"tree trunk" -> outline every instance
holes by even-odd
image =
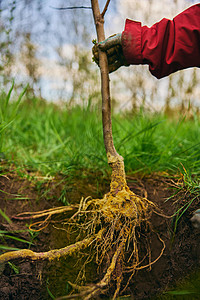
[[[105,52],[104,52],[99,49],[99,62],[101,77],[101,83],[102,105],[102,115],[103,131],[104,143],[106,151],[108,162],[112,169],[111,186],[111,193],[115,194],[119,191],[126,187],[126,183],[123,157],[118,154],[114,146],[112,132],[111,109],[110,89],[109,82],[109,76],[107,56]],[[93,15],[97,34],[98,42],[105,40],[104,25],[104,18],[105,10],[102,15],[100,12],[98,0],[91,0]]]

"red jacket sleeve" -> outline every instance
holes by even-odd
[[[173,20],[163,19],[151,27],[141,26],[141,23],[126,19],[125,29],[122,34],[122,47],[125,58],[129,64],[149,64],[149,68],[151,73],[158,78],[161,78],[179,70],[191,67],[200,67],[200,3],[192,6],[178,15]]]

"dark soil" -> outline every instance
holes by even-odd
[[[193,229],[190,220],[193,211],[198,208],[198,199],[196,199],[180,219],[175,235],[173,233],[175,218],[168,218],[164,216],[172,216],[177,209],[192,197],[183,191],[174,198],[164,201],[174,193],[174,181],[167,177],[161,175],[127,177],[129,186],[136,194],[146,196],[158,206],[162,215],[153,213],[151,219],[152,232],[150,236],[151,261],[157,258],[162,248],[158,235],[162,238],[166,246],[164,253],[158,261],[150,267],[138,271],[126,292],[130,299],[152,299],[170,288],[181,279],[187,276],[199,268],[200,264],[200,257],[199,244],[200,232]],[[109,181],[103,180],[97,184],[101,174],[86,177],[80,181],[70,181],[66,178],[59,177],[49,180],[27,173],[24,179],[14,172],[6,171],[4,176],[0,176],[0,208],[10,219],[18,213],[26,211],[37,211],[63,205],[60,200],[70,203],[79,202],[82,196],[100,197],[109,190]],[[66,294],[69,290],[68,281],[74,281],[77,275],[82,253],[79,253],[75,260],[69,259],[64,259],[50,263],[33,263],[24,260],[16,261],[11,264],[6,264],[0,268],[1,279],[0,290],[0,299],[11,300],[23,299],[40,300],[51,299],[51,293],[56,297]],[[0,216],[0,230],[12,231],[9,235],[34,242],[30,249],[37,252],[64,247],[70,242],[68,233],[64,230],[58,230],[60,220],[55,219],[53,224],[51,224],[38,234],[32,235],[27,231],[13,233],[13,230],[27,229],[31,221],[22,222],[13,220],[10,224],[4,217]],[[28,244],[0,236],[1,240],[0,244],[15,248],[26,248]],[[86,270],[86,278],[89,273],[89,281],[94,281],[97,277],[95,265],[91,263]],[[141,245],[144,238],[141,234]],[[199,299],[191,297],[187,299]]]
[[[194,229],[191,224],[190,219],[192,215],[192,212],[198,208],[199,200],[197,198],[183,215],[178,223],[177,229],[175,235],[174,232],[175,218],[167,218],[153,213],[151,220],[152,228],[163,240],[166,246],[164,253],[161,257],[151,268],[138,271],[138,272],[134,279],[134,283],[130,286],[129,294],[131,294],[133,299],[152,299],[155,295],[166,291],[176,284],[179,280],[198,270],[200,263],[200,254],[199,247],[200,231]],[[173,194],[176,190],[172,190],[173,184],[173,180],[167,179],[161,176],[152,176],[154,177],[143,178],[142,181],[134,183],[134,184],[130,182],[129,185],[133,191],[139,194],[140,191],[146,192],[148,199],[155,202],[165,216],[172,216],[176,210],[192,198],[183,191],[174,198],[166,202],[165,200]],[[155,233],[151,237],[152,262],[158,256],[162,248],[162,245]],[[185,299],[182,294],[181,298],[177,296],[172,299]],[[194,298],[190,295],[188,299],[200,299],[199,296]]]

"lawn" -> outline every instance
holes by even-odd
[[[103,141],[101,118],[101,112],[99,108],[91,103],[86,107],[82,107],[78,106],[70,108],[63,104],[59,106],[36,98],[28,99],[25,97],[16,106],[16,101],[8,100],[3,92],[1,96],[0,107],[1,129],[0,150],[2,158],[18,167],[40,172],[44,175],[51,174],[70,174],[75,171],[86,170],[94,172],[99,171],[103,172],[109,170],[105,153]],[[118,151],[124,158],[127,172],[136,173],[168,172],[174,175],[184,168],[194,175],[198,175],[200,171],[200,116],[194,113],[189,119],[187,112],[182,114],[178,111],[176,117],[171,118],[161,113],[151,113],[145,112],[141,107],[140,111],[134,112],[125,112],[113,115],[113,133],[115,146]]]

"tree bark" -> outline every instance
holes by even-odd
[[[112,169],[111,188],[111,192],[116,193],[124,187],[126,186],[126,181],[125,177],[124,164],[123,157],[118,154],[114,146],[113,139],[112,131],[111,110],[111,104],[109,78],[108,64],[107,57],[106,53],[99,49],[99,62],[101,77],[101,83],[102,105],[102,115],[103,131],[104,143],[108,160],[108,162]],[[93,13],[94,21],[96,29],[98,41],[99,43],[105,39],[104,26],[104,17],[105,11],[103,15],[100,12],[98,0],[91,0],[92,9]]]

